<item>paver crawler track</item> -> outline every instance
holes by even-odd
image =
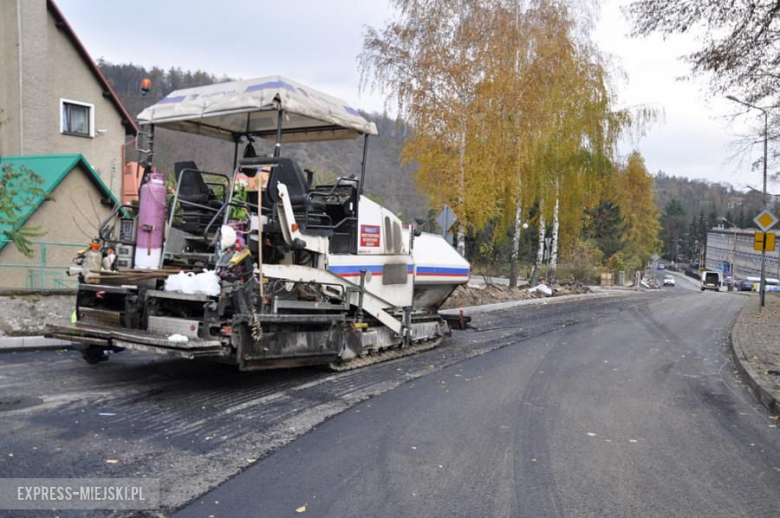
[[[372,354],[357,358],[344,363],[329,363],[328,368],[334,371],[346,371],[355,369],[382,362],[391,360],[426,351],[435,348],[442,342],[443,337],[440,337],[407,347],[403,348],[398,347],[376,354]]]

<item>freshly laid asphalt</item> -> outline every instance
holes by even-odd
[[[743,386],[729,357],[728,331],[745,298],[727,293],[701,293],[681,287],[664,289],[649,304],[628,306],[625,311],[603,314],[450,366],[361,403],[326,422],[185,507],[176,517],[297,516],[296,509],[308,516],[464,516],[660,516],[777,516],[780,508],[780,440],[777,424]],[[505,311],[497,325],[511,326],[511,314],[521,308]]]
[[[654,299],[654,295],[621,292],[588,298],[537,300],[534,304],[473,316],[477,331],[457,332],[432,351],[339,374],[313,368],[242,373],[227,365],[179,360],[127,351],[113,356],[107,363],[87,365],[76,351],[13,352],[0,354],[0,473],[4,477],[139,477],[160,479],[163,516],[194,500],[329,419],[364,401],[467,359],[569,326],[643,305]],[[58,516],[93,516],[97,513],[65,512]],[[23,516],[50,516],[50,512],[27,512]]]

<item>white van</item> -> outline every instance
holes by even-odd
[[[701,291],[710,290],[719,291],[721,286],[723,282],[722,273],[717,271],[704,271],[701,275]]]

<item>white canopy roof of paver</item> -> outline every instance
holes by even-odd
[[[284,111],[282,127],[285,142],[325,140],[356,137],[362,134],[377,135],[376,126],[364,118],[344,101],[280,76],[270,76],[261,78],[216,84],[174,91],[166,97],[139,114],[139,122],[190,133],[200,134],[232,141],[238,135],[247,133],[275,139],[277,127],[277,109]]]

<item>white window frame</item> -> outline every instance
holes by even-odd
[[[93,138],[95,137],[95,108],[94,104],[64,98],[60,98],[59,108],[60,120],[60,133],[65,135],[82,137]],[[89,135],[65,131],[65,121],[63,115],[65,103],[85,107],[89,109]]]

